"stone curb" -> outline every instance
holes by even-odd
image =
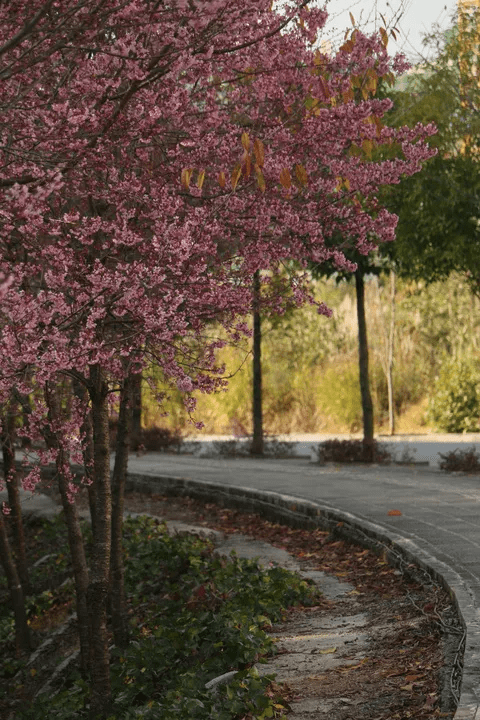
[[[392,565],[408,570],[408,565],[413,565],[425,572],[448,592],[456,609],[464,632],[459,635],[448,690],[459,701],[453,720],[480,720],[480,611],[475,607],[474,593],[468,582],[450,566],[442,562],[410,539],[381,526],[323,503],[311,501],[289,495],[243,487],[177,477],[128,473],[126,489],[149,493],[189,497],[249,512],[261,512],[263,516],[270,520],[305,529],[323,528],[362,546],[383,551]]]

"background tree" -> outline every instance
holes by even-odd
[[[392,124],[422,121],[434,121],[439,131],[429,141],[439,154],[428,162],[422,176],[404,178],[399,186],[388,189],[386,202],[388,207],[399,215],[396,244],[384,249],[392,254],[402,275],[431,282],[444,278],[454,271],[463,273],[470,283],[473,291],[477,293],[480,286],[479,245],[479,213],[480,185],[478,167],[478,155],[480,86],[478,80],[478,38],[480,18],[479,8],[473,5],[469,10],[468,22],[460,18],[447,33],[432,35],[425,40],[435,51],[433,59],[423,61],[412,74],[405,77],[400,88],[392,94],[395,106],[389,113]]]
[[[381,260],[378,255],[366,256],[354,251],[349,251],[349,258],[356,268],[354,272],[358,347],[358,376],[360,389],[362,416],[363,440],[366,460],[372,462],[374,458],[374,410],[370,382],[369,344],[368,344],[367,321],[365,307],[365,276],[370,275],[379,275],[383,269]],[[340,272],[329,264],[319,266],[313,266],[313,272],[316,277],[329,277],[334,276],[337,282],[341,282],[350,278],[350,273]]]
[[[478,48],[480,13],[477,5],[466,9],[461,4],[455,23],[447,33],[431,35],[426,41],[435,51],[433,59],[418,66],[415,73],[405,78],[401,88],[394,95],[394,109],[390,112],[393,124],[414,121],[434,120],[439,132],[429,142],[438,149],[438,155],[427,163],[422,179],[406,178],[395,188],[387,189],[386,205],[399,215],[396,244],[384,250],[390,254],[403,277],[432,283],[447,278],[453,273],[461,273],[477,296],[480,289],[479,241],[479,211],[480,189],[478,160],[480,87],[478,73]],[[435,381],[430,402],[430,421],[443,431],[458,431],[471,430],[478,426],[479,406],[475,379],[478,375],[478,363],[470,348],[464,356],[457,351],[463,343],[459,339],[458,346],[452,348],[451,355],[442,357],[440,371]]]

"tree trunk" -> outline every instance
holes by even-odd
[[[114,636],[115,646],[125,648],[128,644],[128,628],[126,614],[122,536],[123,526],[124,496],[128,459],[132,411],[132,400],[136,387],[136,376],[131,375],[125,379],[121,392],[116,444],[115,460],[112,481],[112,526],[111,559],[110,604],[112,616],[112,625]]]
[[[388,342],[387,379],[387,380],[389,415],[389,431],[392,436],[395,434],[395,419],[394,404],[393,381],[394,349],[395,325],[395,311],[396,289],[396,279],[395,272],[391,270],[391,283],[390,306],[391,310],[390,319],[390,324]]]
[[[264,452],[263,419],[262,396],[262,376],[261,353],[261,318],[259,310],[260,288],[260,274],[258,270],[254,273],[253,292],[253,433],[251,449],[251,455],[263,456]]]
[[[142,444],[142,426],[141,422],[142,408],[142,373],[132,373],[129,381],[132,385],[132,397],[131,434],[131,440],[130,444],[133,450],[137,451]]]
[[[111,535],[111,496],[108,412],[108,385],[101,368],[97,365],[90,367],[90,379],[89,390],[92,406],[94,458],[94,480],[96,492],[95,503],[95,531],[92,542],[90,581],[87,594],[88,606],[90,615],[91,651],[90,718],[95,720],[107,717],[111,702],[111,692],[107,624],[107,606],[109,586]]]
[[[0,507],[0,560],[6,576],[14,615],[17,654],[30,652],[33,648],[27,618],[24,599],[24,594],[12,554],[5,524],[3,512]]]
[[[65,452],[51,428],[57,424],[60,414],[59,400],[55,389],[46,384],[45,397],[48,409],[49,424],[44,433],[45,441],[48,447],[56,450],[56,465],[58,484],[67,530],[68,540],[74,574],[78,628],[80,645],[80,666],[82,677],[86,680],[89,676],[90,655],[89,616],[87,601],[87,592],[89,581],[88,570],[82,533],[76,504],[69,499],[68,481],[65,475],[65,469],[69,463],[69,459],[65,456]]]
[[[95,508],[96,504],[95,497],[95,484],[93,481],[94,472],[93,471],[93,433],[92,418],[90,408],[85,411],[83,422],[80,429],[84,437],[83,456],[85,475],[89,484],[87,488],[92,531],[95,532]],[[86,386],[79,380],[73,379],[73,389],[76,396],[86,405],[88,404],[88,392]]]
[[[69,546],[74,574],[76,597],[76,603],[80,649],[80,666],[82,677],[88,680],[90,661],[90,644],[89,611],[87,601],[87,591],[89,584],[89,577],[82,533],[77,508],[74,502],[70,502],[68,495],[68,483],[63,471],[64,461],[62,450],[57,457],[57,469],[58,485],[61,497],[67,529]]]
[[[369,376],[369,365],[367,331],[365,312],[365,298],[364,277],[361,270],[357,269],[355,273],[355,279],[357,306],[358,336],[359,350],[359,372],[361,396],[363,420],[363,441],[365,448],[365,459],[369,462],[373,462],[374,456],[374,425],[373,404],[370,391]]]
[[[8,500],[11,512],[10,517],[13,528],[15,547],[14,553],[17,570],[22,586],[24,594],[29,594],[31,590],[26,558],[24,531],[23,527],[18,474],[16,470],[14,441],[15,423],[15,414],[14,409],[11,404],[6,410],[1,438],[4,474],[8,495]]]

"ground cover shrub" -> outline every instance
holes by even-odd
[[[444,454],[440,453],[439,454],[441,458],[440,468],[448,472],[459,471],[479,473],[480,471],[480,455],[476,450],[474,446],[466,450],[457,449]]]
[[[287,441],[282,441],[274,436],[267,436],[264,448],[264,453],[266,457],[281,459],[289,458],[294,456],[294,452],[292,443]]]
[[[132,447],[132,450],[144,449],[145,451],[168,452],[179,452],[183,439],[178,429],[172,429],[165,427],[151,427],[142,430],[140,439],[137,447]]]
[[[247,436],[244,438],[214,441],[212,445],[212,456],[218,455],[222,457],[228,458],[247,457],[251,455],[252,441],[252,436]],[[270,458],[283,459],[291,457],[294,455],[292,443],[279,440],[276,436],[264,435],[264,456]]]
[[[197,720],[231,720],[251,713],[256,718],[277,717],[282,706],[266,692],[272,678],[259,676],[254,666],[264,655],[275,651],[275,647],[265,630],[284,616],[286,608],[297,603],[315,604],[315,591],[299,577],[280,568],[260,569],[255,561],[217,555],[210,542],[190,535],[169,537],[162,524],[144,516],[126,520],[124,537],[126,585],[130,611],[131,642],[125,650],[114,649],[112,655],[112,685],[114,701],[110,719],[117,720],[139,718],[176,720],[180,717]],[[88,717],[86,702],[89,687],[74,673],[62,680],[62,685],[35,699],[28,708],[16,713],[18,719],[35,720],[44,716],[56,720]],[[230,670],[240,671],[232,682],[211,692],[204,687],[208,681]]]
[[[361,440],[338,440],[334,439],[325,441],[318,445],[316,452],[320,462],[357,463],[362,463],[371,462],[371,449]],[[389,463],[391,460],[391,456],[387,449],[374,441],[373,446],[373,462],[378,463]]]
[[[143,428],[139,438],[136,442],[132,444],[131,450],[136,451],[167,452],[178,452],[183,441],[180,431],[176,428],[152,426],[148,428]],[[110,419],[109,424],[111,450],[115,450],[116,437],[118,424],[116,419]]]
[[[220,456],[226,458],[248,457],[250,453],[251,441],[246,437],[245,439],[217,440],[212,443],[212,456]]]
[[[52,520],[33,517],[25,520],[25,533],[29,563],[29,577],[33,592],[26,597],[25,603],[29,625],[34,642],[37,647],[55,626],[63,622],[69,614],[74,611],[74,587],[71,579],[72,571],[69,555],[66,528],[61,513]],[[3,701],[7,699],[12,692],[11,681],[25,666],[25,658],[18,657],[16,651],[14,622],[6,579],[2,572],[0,576],[0,717]],[[88,539],[89,529],[84,522],[83,531]]]

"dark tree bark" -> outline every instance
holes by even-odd
[[[111,702],[111,691],[107,626],[107,605],[109,590],[111,538],[111,495],[108,411],[108,385],[100,366],[91,366],[90,371],[89,393],[91,398],[92,412],[94,457],[94,482],[96,487],[95,508],[95,531],[92,544],[90,582],[87,593],[88,606],[90,615],[91,649],[90,718],[95,720],[107,717]]]
[[[84,462],[84,468],[86,477],[89,482],[87,490],[88,494],[89,506],[92,528],[92,532],[95,532],[95,509],[96,505],[95,496],[95,484],[93,481],[93,429],[91,412],[89,408],[84,415],[84,420],[80,429],[84,436],[83,458]],[[76,396],[86,404],[88,399],[88,392],[86,387],[79,379],[73,379],[73,389]]]
[[[29,594],[31,589],[26,558],[25,542],[20,498],[19,477],[16,469],[14,441],[15,425],[15,408],[11,404],[5,411],[1,438],[4,474],[7,489],[9,506],[11,511],[10,516],[15,544],[14,554],[16,566],[24,594]]]
[[[124,571],[122,537],[123,529],[124,496],[128,459],[132,413],[136,386],[136,376],[130,375],[125,380],[121,391],[114,467],[112,479],[112,526],[111,559],[110,603],[112,618],[112,625],[116,647],[126,647],[128,643],[128,627],[127,623],[124,582]]]
[[[357,306],[359,357],[359,369],[363,422],[363,441],[365,448],[365,459],[371,463],[374,459],[374,421],[373,404],[370,390],[368,344],[365,311],[365,299],[364,276],[361,270],[357,269],[355,273],[355,279]]]
[[[131,440],[130,444],[133,450],[137,450],[142,444],[142,426],[141,422],[142,408],[142,373],[132,373],[131,376],[130,382],[132,386],[132,393],[131,436],[130,434]]]
[[[17,654],[26,653],[33,649],[29,626],[28,625],[24,599],[24,595],[11,550],[2,510],[0,509],[0,561],[5,573],[9,590],[14,616]]]
[[[76,504],[69,499],[68,486],[68,481],[65,475],[65,469],[68,465],[69,461],[60,445],[56,436],[50,429],[60,415],[59,401],[55,389],[47,385],[45,392],[45,396],[48,408],[48,416],[50,424],[45,430],[44,435],[47,446],[57,451],[56,460],[57,480],[63,508],[74,575],[76,598],[76,604],[80,649],[80,666],[82,677],[88,680],[90,665],[90,639],[89,616],[87,601],[87,591],[89,583],[89,576],[82,531]]]
[[[253,433],[251,449],[251,455],[263,456],[264,452],[263,417],[262,396],[262,376],[261,353],[261,316],[259,310],[260,288],[260,274],[258,270],[254,273],[253,292],[253,409]]]
[[[78,515],[77,506],[69,501],[67,492],[68,484],[62,469],[63,458],[59,456],[57,463],[58,486],[60,491],[67,529],[69,546],[74,574],[76,597],[76,605],[80,646],[80,665],[82,677],[88,680],[90,667],[90,639],[89,616],[87,600],[87,591],[89,584],[89,577],[82,532]]]

